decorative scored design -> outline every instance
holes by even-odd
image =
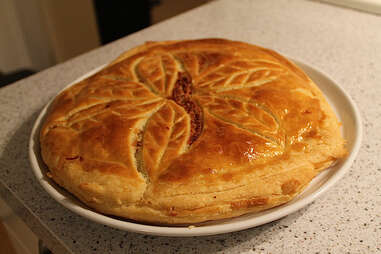
[[[165,97],[170,96],[170,91],[172,90],[177,78],[177,74],[180,67],[173,57],[168,54],[157,56],[148,56],[143,59],[137,66],[136,70],[138,75],[142,80],[146,84],[151,87],[151,89],[160,95]]]
[[[237,98],[231,98],[220,96],[203,96],[202,101],[203,101],[204,109],[217,118],[227,123],[243,129],[274,143],[277,145],[284,146],[285,139],[284,132],[281,128],[278,120],[265,106],[257,104],[253,101],[247,101]],[[262,130],[259,133],[258,129]]]
[[[171,161],[187,150],[187,143],[190,136],[190,118],[183,108],[171,101],[169,101],[151,117],[146,126],[143,139],[143,167],[148,171],[150,175],[158,174],[157,169],[160,168],[166,168],[162,165],[166,165]]]
[[[217,92],[229,90],[259,86],[277,78],[283,70],[280,66],[276,64],[264,63],[260,61],[249,61],[245,62],[241,60],[240,61],[232,62],[226,65],[219,66],[213,70],[202,76],[199,82],[199,87],[203,89],[213,90]]]
[[[127,59],[80,83],[88,83],[80,85],[69,104],[65,118],[54,119],[50,122],[49,129],[53,129],[58,125],[76,130],[80,135],[97,124],[101,125],[103,121],[112,115],[118,119],[136,119],[140,124],[135,124],[129,134],[137,136],[128,140],[136,140],[134,161],[125,166],[137,170],[150,179],[157,178],[160,174],[159,170],[164,170],[170,166],[171,162],[188,151],[202,134],[205,115],[213,116],[224,124],[235,127],[284,149],[286,137],[278,118],[266,106],[244,96],[240,97],[238,91],[245,93],[253,87],[260,87],[274,81],[287,71],[281,64],[264,59],[260,60],[244,59],[230,55],[226,56],[217,52],[179,52],[173,53],[151,52],[132,61]],[[229,94],[232,90],[236,93]],[[72,93],[69,88],[68,93]]]

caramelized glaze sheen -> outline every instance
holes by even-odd
[[[220,39],[206,39],[193,41],[153,42],[128,51],[103,70],[65,90],[54,100],[41,132],[41,148],[44,161],[49,167],[53,179],[89,205],[103,212],[139,220],[169,223],[201,221],[236,216],[247,212],[262,210],[285,202],[297,194],[322,169],[345,154],[344,142],[340,135],[337,120],[319,90],[301,70],[285,58],[273,51],[252,45]]]

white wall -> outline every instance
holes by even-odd
[[[28,52],[25,40],[17,13],[15,1],[11,0],[1,0],[0,3],[0,71],[6,73],[22,67],[32,67],[32,62]]]
[[[39,0],[12,0],[15,4],[17,11],[19,20],[23,34],[26,47],[32,63],[33,69],[37,70],[41,70],[55,64],[56,60],[54,56],[54,49],[50,39],[46,24],[47,20],[44,18],[41,6]]]
[[[47,34],[48,32],[54,51],[54,55],[57,62],[61,62],[97,47],[100,45],[100,41],[97,28],[93,2],[89,0],[35,0],[38,1],[42,11],[44,19],[46,20]]]
[[[99,46],[100,42],[96,24],[96,20],[92,0],[0,0],[0,71],[4,73],[11,72],[21,68],[27,68],[38,71],[42,70],[55,64],[66,60]]]

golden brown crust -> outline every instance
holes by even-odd
[[[301,192],[304,188],[317,174],[346,153],[336,117],[317,86],[294,64],[276,52],[249,44],[221,39],[205,39],[184,41],[151,42],[128,51],[103,70],[65,90],[54,100],[40,134],[41,152],[53,179],[88,205],[100,212],[152,223],[192,223],[231,217],[263,210],[285,203]]]

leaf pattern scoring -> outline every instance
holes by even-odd
[[[187,146],[190,133],[190,118],[183,108],[172,101],[169,101],[152,116],[148,122],[143,137],[143,166],[150,176],[156,178],[153,176],[159,174],[158,168],[166,168],[171,161],[186,151]]]
[[[99,127],[111,117],[121,121],[138,123],[129,127],[128,143],[135,142],[135,151],[130,150],[129,161],[121,160],[117,163],[124,163],[125,167],[139,171],[151,180],[156,178],[170,166],[172,162],[190,150],[202,135],[204,120],[204,112],[221,122],[262,139],[272,145],[284,149],[286,136],[278,118],[267,107],[246,96],[240,97],[240,92],[248,94],[253,87],[260,87],[275,80],[281,75],[287,72],[279,63],[264,59],[245,59],[232,53],[213,52],[170,50],[166,52],[153,50],[123,60],[75,86],[76,90],[69,90],[61,96],[68,103],[63,112],[59,113],[66,118],[52,116],[48,124],[53,128],[58,125],[75,130],[80,134]]]

